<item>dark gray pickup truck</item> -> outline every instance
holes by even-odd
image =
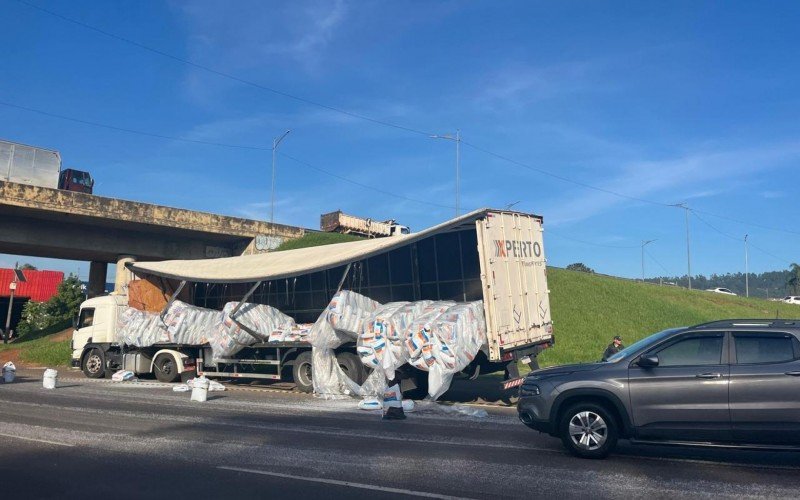
[[[603,362],[552,367],[531,372],[521,385],[518,411],[520,420],[531,428],[560,438],[567,449],[578,457],[603,458],[615,448],[618,438],[645,443],[709,445],[743,447],[800,448],[800,320],[743,319],[719,321],[658,332],[626,348]]]

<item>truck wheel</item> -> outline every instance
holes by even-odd
[[[171,354],[163,354],[158,356],[154,363],[154,369],[155,375],[158,381],[166,383],[171,383],[177,381],[180,377],[177,364],[174,358]]]
[[[105,357],[102,350],[94,348],[84,357],[82,370],[86,377],[96,379],[105,377]]]
[[[363,384],[366,378],[364,366],[360,359],[356,354],[349,352],[339,352],[336,356],[339,366],[346,375],[352,380],[359,385]]]
[[[563,444],[573,455],[583,458],[599,459],[604,458],[615,448],[618,437],[618,427],[614,416],[602,406],[592,403],[579,403],[569,407],[563,414],[558,429]]]
[[[294,362],[292,373],[294,381],[298,390],[305,393],[309,393],[313,391],[312,364],[312,356],[310,351],[307,351],[300,353]]]

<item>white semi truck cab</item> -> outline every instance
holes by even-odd
[[[147,348],[126,348],[118,343],[116,339],[117,316],[128,306],[127,295],[107,295],[86,300],[81,304],[78,318],[72,338],[72,366],[81,369],[88,378],[102,378],[118,369],[130,370],[137,374],[145,374],[154,373],[160,381],[169,382],[177,381],[182,373],[194,371],[196,352],[197,348],[166,345]]]

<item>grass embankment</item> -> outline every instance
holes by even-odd
[[[614,335],[621,335],[626,346],[650,334],[670,327],[687,326],[720,319],[743,318],[800,318],[800,306],[752,298],[737,297],[703,291],[694,291],[672,286],[661,286],[578,272],[548,268],[548,280],[551,293],[550,298],[556,345],[540,356],[541,366],[598,360]]]
[[[359,240],[363,239],[362,237],[346,234],[326,232],[310,232],[297,239],[286,240],[275,250],[279,251],[318,246]]]
[[[23,365],[36,366],[64,366],[69,364],[71,354],[70,343],[72,329],[68,321],[45,329],[34,332],[29,335],[22,337],[12,343],[4,345],[0,343],[0,366],[8,361],[12,361],[19,366]]]

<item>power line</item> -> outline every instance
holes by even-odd
[[[771,253],[755,245],[751,242],[749,241],[748,243],[750,247],[752,247],[761,252],[785,264],[791,265],[791,261],[788,260]]]
[[[295,95],[236,76],[147,45],[86,23],[23,0],[16,0],[17,2],[59,19],[65,21],[144,50],[186,65],[202,70],[220,77],[224,78],[309,105],[314,106],[344,115],[403,131],[426,136],[432,135],[431,133],[364,115]]]
[[[693,215],[707,226],[716,232],[730,239],[737,241],[743,241],[742,239],[731,235],[724,232],[720,230],[708,222],[697,214],[695,210],[689,209],[692,214]]]
[[[413,198],[362,183],[340,175],[284,153],[278,153],[278,155],[317,171],[338,179],[375,192],[383,194],[407,201],[423,204],[439,208],[454,209],[454,206],[441,204],[424,200]]]
[[[665,266],[658,260],[645,248],[644,250],[645,254],[651,258],[668,276],[673,276],[675,275],[668,270],[667,270]]]
[[[259,146],[231,144],[211,141],[197,140],[188,138],[148,132],[140,130],[133,129],[66,116],[34,108],[11,103],[0,100],[0,105],[27,111],[58,119],[107,129],[111,130],[167,140],[215,146],[229,148],[251,150],[270,151],[272,148]]]
[[[561,234],[552,230],[548,228],[547,233],[564,239],[569,240],[586,245],[599,247],[619,249],[628,249],[639,248],[639,245],[626,246],[618,245],[612,245],[595,242],[591,242],[579,239]]]
[[[741,224],[759,228],[768,230],[773,231],[780,232],[797,235],[800,235],[800,231],[796,231],[787,229],[783,229],[769,226],[758,223],[751,222],[733,218],[727,216],[701,210],[693,209],[696,212],[702,213],[709,216]]]
[[[570,183],[589,189],[619,197],[648,204],[667,207],[670,206],[669,204],[628,195],[608,189],[603,188],[579,181],[539,168],[530,165],[500,154],[480,147],[471,143],[462,140],[463,144],[475,150],[515,165],[565,182]]]
[[[706,221],[698,215],[694,210],[690,209],[696,218],[701,221],[713,230],[726,237],[740,242],[744,239],[735,237],[720,230]],[[788,260],[777,256],[753,244],[752,241],[748,240],[749,246],[754,248],[767,255],[775,259],[784,263],[791,264]]]

